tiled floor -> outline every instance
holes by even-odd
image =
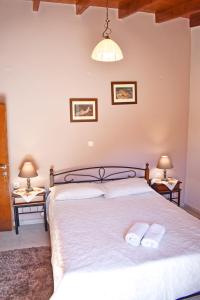
[[[50,245],[49,231],[45,232],[44,228],[44,224],[36,224],[32,225],[24,225],[20,226],[18,235],[16,235],[15,231],[0,232],[0,251],[10,250],[15,249],[26,248],[33,247],[46,246]]]

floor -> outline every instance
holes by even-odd
[[[45,232],[44,228],[44,224],[36,224],[32,225],[24,225],[20,226],[18,235],[16,235],[15,231],[4,232],[0,232],[0,251],[12,250],[16,249],[34,247],[44,246],[48,246],[50,245],[50,241],[49,232]],[[189,300],[200,300],[200,296],[193,296],[195,297],[186,298]]]
[[[41,224],[28,225],[24,225],[19,227],[19,233],[20,234],[16,235],[15,231],[0,232],[0,251],[3,251],[16,249],[33,247],[46,246],[50,245],[49,230],[47,233],[44,229],[44,224],[40,223]]]
[[[184,209],[189,213],[195,217],[199,219],[200,219],[200,215],[199,212],[196,211],[191,208],[192,207],[185,206]]]

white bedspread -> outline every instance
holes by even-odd
[[[50,228],[52,251],[52,261],[54,277],[54,294],[51,300],[173,300],[200,291],[200,221],[168,201],[154,191],[143,194],[109,199],[103,197],[92,199],[57,201],[51,201],[49,210]],[[165,226],[166,232],[160,244],[158,249],[139,247],[133,247],[124,240],[126,232],[134,222],[158,223]]]

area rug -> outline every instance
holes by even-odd
[[[0,300],[49,300],[53,292],[53,279],[51,263],[51,254],[50,247],[35,247],[31,248],[21,249],[0,252]],[[187,300],[200,300],[200,296],[195,296],[193,297],[187,298]]]
[[[34,247],[24,249],[12,250],[0,252],[0,300],[49,300],[49,299],[53,292],[53,280],[51,262],[51,256],[50,247]]]

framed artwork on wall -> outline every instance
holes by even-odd
[[[111,82],[111,87],[112,103],[113,105],[130,104],[137,104],[137,82],[135,81],[120,81],[118,82]]]
[[[70,121],[73,122],[96,122],[98,119],[98,105],[97,98],[70,98]]]

